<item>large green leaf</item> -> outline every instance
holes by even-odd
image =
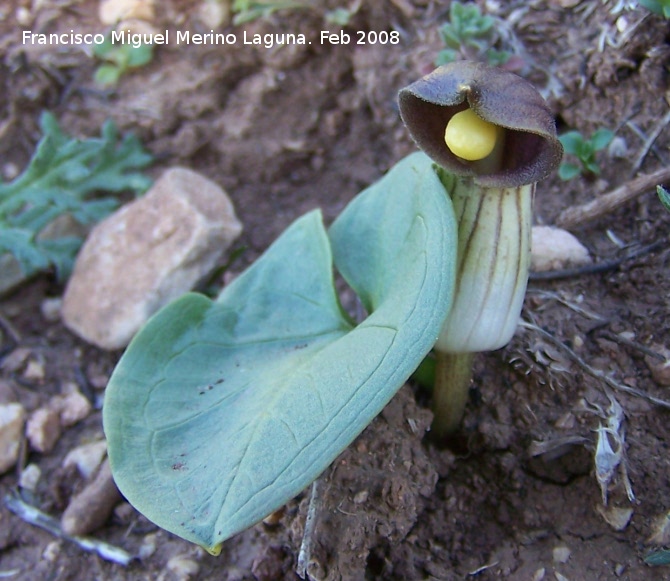
[[[139,510],[158,525],[216,553],[225,539],[253,524],[281,506],[313,481],[382,409],[431,349],[451,303],[456,245],[455,221],[450,203],[428,157],[419,152],[404,159],[381,180],[358,196],[326,233],[318,210],[298,219],[257,262],[223,291],[215,302],[198,294],[187,294],[156,314],[133,340],[118,365],[106,390],[104,422],[113,474],[122,493]],[[360,296],[370,315],[356,326],[342,310],[334,288],[331,253],[338,269]]]

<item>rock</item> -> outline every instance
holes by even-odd
[[[101,464],[106,454],[107,449],[107,445],[105,440],[95,442],[87,443],[70,450],[63,461],[63,468],[67,468],[71,466],[75,466],[82,477],[88,479],[94,474]]]
[[[570,267],[579,266],[592,263],[588,250],[571,234],[565,230],[559,228],[547,226],[534,226],[532,230],[531,257],[531,271],[539,272],[564,269]]]
[[[86,397],[78,391],[74,391],[65,395],[55,396],[50,402],[50,406],[59,413],[59,416],[62,427],[69,427],[77,423],[87,417],[92,412],[92,405]]]
[[[64,533],[75,536],[88,534],[103,525],[107,520],[115,507],[121,500],[121,496],[113,480],[108,460],[106,460],[101,466],[95,478],[78,494],[73,497],[61,518],[61,527]]]
[[[25,419],[25,411],[22,405],[18,403],[9,403],[0,405],[0,475],[7,471],[15,465],[18,458]]]
[[[623,531],[628,525],[634,512],[632,508],[608,507],[598,506],[597,510],[606,522],[616,531]]]
[[[152,20],[155,14],[154,7],[154,0],[102,0],[99,7],[99,18],[102,24],[109,25],[114,25],[123,20],[130,19]]]
[[[62,551],[62,541],[51,541],[45,548],[42,554],[42,558],[46,561],[50,563],[55,563]]]
[[[48,453],[54,448],[61,433],[60,415],[57,410],[47,407],[42,407],[33,412],[29,418],[26,427],[26,435],[32,449],[41,453]]]
[[[198,20],[204,25],[206,29],[215,29],[229,24],[231,17],[231,6],[229,2],[220,2],[209,0],[203,0],[200,4],[197,10]]]
[[[158,537],[157,533],[148,533],[144,538],[139,548],[138,553],[138,559],[143,560],[150,558],[156,551],[157,547]]]
[[[40,310],[43,316],[47,322],[53,323],[59,321],[61,317],[62,298],[57,297],[55,298],[45,298],[42,302],[40,306]]]
[[[167,563],[167,570],[179,581],[187,581],[194,578],[198,574],[200,567],[198,563],[187,555],[177,555],[170,558]]]
[[[102,348],[111,350],[125,347],[142,324],[161,307],[191,289],[218,264],[224,252],[241,231],[242,227],[235,215],[233,206],[227,195],[218,185],[194,172],[183,168],[175,168],[165,172],[145,196],[123,207],[94,228],[80,252],[64,295],[62,313],[65,325],[84,339]]]
[[[35,492],[41,476],[41,470],[37,464],[28,464],[22,471],[19,480],[19,487],[30,492]]]
[[[46,375],[44,361],[31,358],[27,361],[26,366],[22,374],[23,379],[31,383],[43,383]]]
[[[552,554],[554,562],[559,563],[565,564],[570,559],[571,551],[567,546],[561,545],[553,548]]]

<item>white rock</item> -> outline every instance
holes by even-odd
[[[212,0],[205,0],[200,3],[197,12],[198,18],[203,25],[208,29],[215,29],[228,24],[230,20],[231,5],[227,2],[223,2]]]
[[[625,508],[617,507],[603,507],[598,505],[597,510],[608,524],[616,531],[623,531],[628,525],[634,512],[632,508],[624,507]]]
[[[51,541],[45,548],[42,554],[42,558],[48,562],[52,563],[56,561],[61,553],[62,547],[62,541]]]
[[[102,23],[106,25],[113,25],[123,20],[130,19],[135,19],[152,20],[154,17],[154,0],[102,0],[99,7],[99,18]]]
[[[83,478],[88,479],[92,476],[101,464],[106,454],[107,446],[105,439],[100,441],[92,442],[78,446],[70,451],[66,456],[63,462],[63,467],[67,468],[75,465]]]
[[[177,555],[170,558],[167,563],[167,570],[170,571],[175,578],[180,581],[187,581],[195,577],[198,573],[200,568],[199,564],[187,555]]]
[[[48,322],[56,322],[60,320],[61,313],[62,299],[60,296],[55,298],[47,298],[42,301],[40,308],[42,315]]]
[[[52,450],[61,434],[61,425],[58,411],[47,407],[43,407],[36,410],[31,414],[26,425],[26,437],[27,437],[32,449],[41,453],[47,453]]]
[[[533,226],[532,231],[531,258],[531,271],[536,272],[564,269],[570,267],[579,266],[591,263],[591,259],[588,251],[571,233],[559,228],[547,226]]]
[[[65,395],[55,396],[50,402],[50,406],[59,413],[60,420],[62,427],[70,427],[88,416],[92,410],[92,405],[86,397],[78,391],[74,391]]]
[[[123,207],[94,228],[79,254],[64,296],[62,312],[65,325],[86,340],[104,349],[117,349],[125,347],[143,323],[162,306],[191,289],[219,263],[224,252],[241,231],[242,227],[235,215],[233,206],[225,192],[215,183],[192,171],[181,168],[174,168],[164,173],[145,196]]]
[[[554,562],[559,563],[566,563],[569,559],[571,554],[571,550],[566,546],[562,545],[554,548],[552,552]]]
[[[28,491],[34,492],[36,489],[41,477],[41,470],[37,464],[29,464],[22,470],[19,481],[19,487]]]
[[[0,474],[4,473],[14,466],[18,458],[25,419],[25,411],[22,405],[18,403],[8,403],[0,405]]]
[[[157,546],[157,533],[148,533],[144,538],[141,545],[138,551],[138,556],[140,560],[144,560],[149,558],[156,552]]]

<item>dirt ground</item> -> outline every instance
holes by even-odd
[[[622,207],[572,229],[599,263],[610,262],[610,268],[547,280],[531,280],[523,316],[527,324],[503,351],[479,355],[461,435],[441,450],[423,438],[431,420],[427,393],[415,385],[406,386],[349,449],[320,477],[311,506],[317,518],[309,534],[311,579],[348,580],[490,579],[541,580],[670,579],[670,568],[646,566],[644,556],[670,540],[663,528],[670,505],[669,411],[643,395],[670,401],[669,389],[651,377],[659,353],[670,344],[670,213],[663,212],[653,187]],[[244,270],[296,217],[318,206],[330,222],[352,197],[414,148],[398,117],[396,91],[431,70],[442,43],[437,30],[448,18],[448,3],[429,0],[372,0],[351,3],[350,44],[320,44],[320,30],[340,31],[323,16],[344,2],[324,0],[225,30],[237,33],[303,33],[311,44],[278,47],[169,45],[158,48],[151,64],[123,77],[116,90],[103,90],[92,81],[96,63],[82,48],[22,45],[21,30],[102,32],[97,3],[87,0],[4,1],[0,7],[0,169],[25,166],[39,136],[37,121],[43,108],[53,111],[67,133],[94,136],[107,117],[135,133],[157,157],[152,176],[175,164],[196,169],[226,188],[245,227],[233,272]],[[535,222],[553,225],[563,209],[589,201],[669,163],[670,31],[667,21],[642,9],[616,12],[620,1],[535,0],[477,3],[506,22],[526,63],[522,73],[540,86],[555,113],[559,130],[578,129],[588,136],[600,126],[613,129],[626,147],[620,158],[609,152],[599,153],[602,175],[562,182],[554,175],[538,186]],[[262,523],[226,542],[217,558],[157,528],[124,504],[94,536],[136,555],[150,543],[157,548],[123,568],[25,522],[0,504],[0,577],[21,580],[138,580],[143,579],[294,580],[312,493],[307,489],[269,523]],[[1,299],[0,395],[10,393],[32,411],[71,382],[98,403],[119,354],[99,351],[75,337],[44,311],[45,301],[61,296],[64,288],[45,274]],[[61,465],[69,449],[102,436],[100,410],[66,431],[50,454],[26,453],[17,468],[0,477],[0,498],[16,488],[20,467],[35,462],[43,473],[33,501],[45,512],[58,517],[82,482]],[[608,392],[624,409],[626,468],[636,500],[627,497],[621,470],[616,475],[605,508],[594,470],[597,431],[611,403]],[[210,32],[197,0],[162,1],[152,24],[158,29]],[[355,44],[359,31],[399,31],[399,44]],[[19,365],[4,364],[20,348],[27,354]],[[626,252],[653,245],[626,261]]]

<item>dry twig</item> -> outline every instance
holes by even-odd
[[[309,572],[311,564],[313,566],[312,551],[312,546],[316,525],[318,513],[322,503],[321,478],[317,478],[312,484],[310,498],[301,545],[300,547],[296,569],[296,573],[301,579],[312,578]]]
[[[574,206],[563,211],[559,216],[556,222],[558,226],[569,229],[600,217],[628,202],[659,184],[670,180],[670,167],[665,167],[651,174],[638,177],[628,182],[606,194],[580,206]]]

